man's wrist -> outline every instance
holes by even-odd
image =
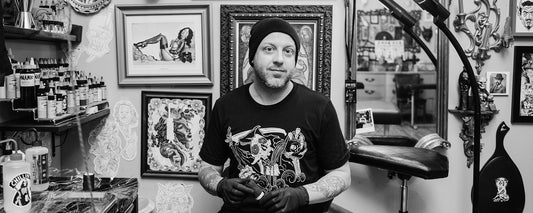
[[[222,198],[223,196],[221,187],[222,187],[223,182],[227,180],[226,178],[222,178],[218,183],[216,188],[216,192],[217,196]]]
[[[304,186],[300,186],[296,188],[299,192],[299,196],[301,200],[300,204],[303,206],[304,205],[308,205],[309,203],[309,195],[306,188]]]

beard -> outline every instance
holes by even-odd
[[[254,72],[255,78],[254,78],[257,82],[262,84],[268,88],[274,89],[278,89],[283,88],[287,85],[291,78],[292,74],[290,74],[278,78],[270,75],[266,72],[261,72],[254,69]]]

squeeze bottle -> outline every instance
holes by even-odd
[[[31,188],[30,165],[29,163],[24,161],[22,154],[18,153],[10,155],[10,161],[5,162],[3,166],[3,189],[4,209],[6,213],[25,213],[30,212],[31,208]]]

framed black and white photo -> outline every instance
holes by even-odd
[[[509,89],[510,91],[509,84],[509,72],[487,72],[487,77],[486,75],[487,81],[487,89],[491,95],[496,96],[504,96],[509,94]]]
[[[195,93],[165,92],[163,91],[141,91],[142,106],[141,149],[141,177],[173,177],[196,178],[200,167],[201,161],[199,156],[199,152],[204,139],[211,107],[211,94]]]
[[[298,61],[296,65],[296,73],[291,80],[306,86],[329,97],[330,87],[331,57],[332,9],[331,5],[221,5],[221,49],[220,70],[221,68],[220,90],[221,96],[232,90],[244,84],[251,82],[253,74],[251,66],[248,61],[248,40],[250,36],[250,31],[253,24],[259,20],[269,17],[279,17],[284,19],[289,22],[300,36],[301,46],[299,53]]]
[[[511,16],[512,24],[511,28],[514,36],[533,36],[533,0],[510,0],[510,12]]]
[[[175,85],[212,85],[212,81],[210,33],[210,4],[193,5],[189,4],[175,4],[139,5],[123,4],[115,6],[116,37],[118,66],[118,86],[137,86],[150,85],[154,86]]]
[[[533,46],[515,46],[514,56],[513,87],[513,92],[511,116],[511,122],[516,123],[533,123]]]

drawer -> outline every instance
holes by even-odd
[[[385,75],[377,74],[359,74],[358,72],[357,76],[357,80],[365,85],[365,88],[375,85],[379,85],[381,86],[385,85],[386,79]]]
[[[364,100],[383,99],[385,96],[385,89],[384,87],[370,86],[366,86],[365,84],[365,89],[361,89],[357,90],[357,99],[360,100]]]

